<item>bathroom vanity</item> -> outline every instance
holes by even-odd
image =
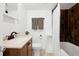
[[[20,36],[16,38],[9,40],[7,40],[3,41],[3,44],[6,49],[3,53],[4,56],[31,56],[32,54],[32,36],[31,35],[28,35],[24,36]]]

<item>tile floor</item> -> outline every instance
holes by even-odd
[[[54,56],[54,54],[53,53],[49,53],[44,50],[33,50],[33,56]]]

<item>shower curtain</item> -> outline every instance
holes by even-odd
[[[52,44],[54,54],[58,56],[60,55],[60,4],[57,4],[57,6],[53,12],[52,15],[52,36],[53,34],[52,40],[53,46]]]

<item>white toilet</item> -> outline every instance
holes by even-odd
[[[33,52],[33,56],[39,56],[40,54],[41,48],[42,50],[42,45],[39,43],[34,43],[32,44]]]
[[[41,41],[42,39],[42,35],[39,35],[39,39],[40,41],[36,43],[34,43],[32,44],[32,48],[38,50],[42,49],[42,45]]]
[[[39,35],[37,39],[38,39],[35,43],[35,40],[32,44],[32,48],[35,56],[39,56],[40,54],[40,52],[42,48],[42,40],[41,42],[42,38],[40,35]]]

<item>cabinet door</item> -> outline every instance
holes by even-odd
[[[27,56],[28,55],[27,52],[27,45],[26,43],[24,47],[19,49],[15,48],[8,48],[4,51],[3,55],[6,56]]]
[[[20,56],[27,56],[28,55],[27,52],[27,44],[25,44],[25,46],[21,49],[20,49],[19,53],[20,51]]]
[[[8,48],[4,51],[3,55],[6,56],[19,56],[19,50],[18,49]]]
[[[28,56],[32,56],[32,44],[29,44],[28,47]]]

